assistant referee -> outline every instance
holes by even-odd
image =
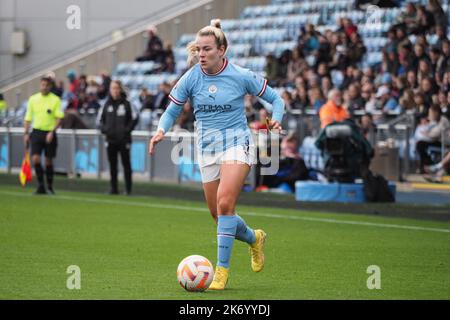
[[[50,194],[54,194],[53,183],[53,177],[54,173],[53,164],[53,159],[56,155],[57,143],[56,131],[59,126],[64,114],[61,109],[61,101],[59,97],[50,92],[52,88],[52,82],[50,78],[42,77],[40,83],[40,92],[33,95],[29,98],[24,124],[25,131],[24,138],[24,142],[26,149],[31,144],[31,156],[38,182],[38,187],[35,194]],[[45,158],[45,171],[47,183],[47,190],[44,184],[44,172],[41,163],[41,155],[44,150]],[[32,124],[33,131],[29,135],[30,124]]]

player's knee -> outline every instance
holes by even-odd
[[[33,164],[40,164],[40,160],[41,160],[39,155],[34,155],[33,154],[32,159]]]
[[[235,198],[229,195],[225,194],[218,197],[218,213],[221,214],[228,214],[233,213],[235,205]]]

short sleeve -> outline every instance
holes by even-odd
[[[169,99],[174,103],[178,105],[183,106],[187,101],[190,95],[191,89],[190,89],[192,85],[191,74],[192,69],[191,69],[182,76],[175,85],[172,89],[169,95]]]
[[[33,100],[31,97],[28,101],[27,106],[27,108],[24,120],[28,122],[30,122],[32,121],[33,113]]]
[[[64,118],[64,113],[62,112],[61,105],[62,105],[61,100],[59,97],[56,97],[55,100],[55,107],[54,105],[55,110],[54,111],[55,117],[60,119]]]
[[[261,97],[264,93],[267,87],[267,79],[264,78],[260,76],[249,70],[246,70],[245,77],[244,75],[245,86],[247,93],[252,95]]]

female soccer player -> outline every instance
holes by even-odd
[[[210,211],[217,225],[218,260],[214,277],[209,289],[216,290],[223,290],[228,280],[230,257],[233,244],[235,238],[249,244],[251,255],[251,265],[254,272],[262,271],[264,264],[264,254],[263,249],[266,236],[264,230],[252,230],[241,217],[234,213],[238,197],[255,158],[254,145],[245,114],[244,97],[248,94],[259,96],[273,105],[273,116],[269,123],[271,129],[281,130],[281,123],[284,111],[284,103],[278,94],[267,85],[267,81],[248,70],[229,62],[225,56],[228,46],[226,37],[220,26],[220,20],[212,20],[210,26],[203,27],[197,34],[195,42],[188,45],[188,62],[194,65],[179,79],[169,95],[170,102],[159,123],[157,132],[149,144],[149,153],[154,154],[156,144],[163,139],[165,133],[170,129],[181,112],[186,101],[190,99],[197,123],[198,143],[198,158],[205,197]]]

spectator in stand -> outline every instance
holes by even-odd
[[[424,101],[427,105],[431,105],[433,103],[432,98],[432,97],[436,92],[437,94],[437,88],[434,82],[431,78],[427,77],[428,78],[423,78],[421,82],[420,83],[420,90],[424,97]]]
[[[366,102],[362,96],[361,96],[359,84],[355,83],[356,84],[351,84],[348,89],[349,102],[347,106],[347,111],[351,114],[353,114],[355,110],[356,111],[364,110]]]
[[[154,98],[154,105],[155,109],[160,109],[165,110],[169,102],[169,95],[171,90],[171,86],[167,82],[163,82],[159,87],[159,89],[157,93]]]
[[[89,76],[91,77],[88,77],[86,90],[85,91],[87,95],[92,94],[96,95],[97,96],[99,90],[99,86],[95,78],[96,77]]]
[[[413,90],[418,88],[418,85],[416,73],[412,70],[411,70],[407,72],[407,88],[408,88]]]
[[[63,81],[59,81],[57,84],[55,73],[53,71],[49,71],[45,76],[51,83],[51,88],[50,92],[54,94],[60,98],[63,96],[64,92],[64,85]]]
[[[440,162],[434,165],[426,166],[425,167],[425,171],[428,173],[432,174],[432,176],[425,176],[424,178],[428,180],[428,181],[442,183],[443,181],[443,177],[448,170],[450,163],[450,152],[447,152],[447,153]]]
[[[298,109],[303,111],[310,107],[310,104],[307,92],[304,85],[297,87],[296,88],[293,92],[293,97],[295,109]]]
[[[444,74],[448,69],[450,66],[450,41],[445,39],[442,43],[442,54],[439,59],[436,66],[437,76],[439,77],[439,81],[443,81]]]
[[[276,86],[277,84],[278,77],[279,73],[279,69],[278,62],[274,55],[269,53],[266,57],[266,64],[264,70],[265,68],[266,77],[268,81],[269,86]]]
[[[99,85],[97,95],[100,100],[103,100],[107,98],[109,93],[109,89],[111,81],[111,77],[109,75],[106,71],[103,71],[101,74],[101,82]]]
[[[319,64],[323,62],[328,63],[331,59],[332,56],[330,55],[331,49],[331,44],[327,37],[320,34],[318,36],[319,43],[319,47],[317,51],[316,58],[316,64]],[[332,30],[328,30],[326,31],[330,33],[330,38],[331,36]]]
[[[67,72],[67,77],[69,81],[69,92],[73,93],[73,94],[77,95],[79,92],[80,81],[77,78],[76,72],[72,69]]]
[[[150,25],[147,29],[148,39],[147,47],[143,55],[137,58],[136,61],[147,61],[164,62],[164,56],[163,43],[157,34],[157,29],[154,25]]]
[[[279,86],[283,86],[286,82],[287,75],[288,69],[288,64],[291,59],[292,54],[291,50],[284,50],[279,59],[278,60],[278,76],[277,76],[280,80]]]
[[[162,71],[168,73],[175,73],[175,62],[173,56],[167,56],[165,59],[164,67],[163,67]]]
[[[317,33],[313,24],[307,24],[303,32],[301,33],[299,41],[299,46],[303,52],[304,56],[313,55],[319,48],[319,42],[318,38]]]
[[[387,33],[387,40],[385,45],[383,46],[382,51],[383,53],[396,52],[397,52],[397,47],[398,43],[396,35],[395,28],[390,28]]]
[[[420,132],[420,136],[416,135],[416,138],[420,139],[416,142],[416,149],[420,159],[420,173],[425,173],[424,166],[432,164],[432,160],[428,153],[428,147],[432,146],[437,147],[441,147],[441,140],[442,134],[446,132],[450,128],[450,124],[449,120],[445,117],[441,115],[441,109],[439,105],[432,105],[428,112],[428,125],[423,128],[425,129],[420,128],[417,130],[423,130]]]
[[[383,69],[387,72],[391,74],[397,75],[399,73],[401,65],[400,66],[400,61],[398,58],[397,52],[394,50],[389,49],[389,51],[383,54],[385,57],[383,63]]]
[[[88,86],[87,80],[87,76],[83,74],[81,76],[80,74],[79,80],[78,89],[77,93],[86,93],[86,90]]]
[[[419,83],[422,83],[423,80],[430,77],[431,76],[433,76],[431,67],[430,66],[430,62],[426,59],[422,59],[419,61],[419,65],[417,73],[417,79]]]
[[[90,93],[86,95],[86,99],[81,106],[81,109],[78,111],[83,114],[82,109],[85,113],[92,114],[97,114],[99,110],[101,107],[98,101],[97,96],[94,92],[90,92]]]
[[[391,92],[388,86],[384,85],[382,85],[382,86],[378,88],[376,95],[377,101],[376,108],[379,110],[383,111],[384,113],[395,112],[400,113],[400,109],[398,103],[394,97],[392,97]]]
[[[443,42],[447,40],[448,42],[446,27],[444,27],[441,25],[436,25],[436,30],[435,32],[437,39],[434,45],[441,50],[442,50],[442,46]]]
[[[357,34],[357,26],[353,24],[353,23],[350,19],[346,18],[344,18],[343,21],[344,32],[346,36],[350,39],[353,35],[353,34]]]
[[[321,91],[319,87],[317,86],[315,86],[308,90],[308,97],[311,104],[310,107],[317,112],[319,112],[322,106],[324,105],[325,101],[325,100]]]
[[[294,102],[292,96],[290,92],[286,90],[284,90],[281,95],[281,97],[283,100],[285,104],[285,109],[288,111],[292,110],[294,107]]]
[[[417,72],[419,65],[419,61],[421,60],[425,60],[428,62],[430,62],[430,60],[425,51],[425,47],[420,44],[416,43],[414,47],[414,52],[413,67],[415,71],[416,72]]]
[[[328,96],[328,94],[333,88],[333,84],[330,76],[324,76],[326,77],[322,77],[321,81],[321,85],[320,85],[322,92],[324,96]]]
[[[398,44],[397,45],[397,51],[399,51],[399,48],[403,47],[404,48],[411,48],[412,46],[412,44],[408,37],[408,34],[404,28],[399,26],[395,29],[396,31],[396,36]]]
[[[399,103],[400,107],[403,112],[410,113],[414,114],[416,111],[417,106],[416,106],[414,98],[414,94],[413,90],[409,89],[408,89],[403,92],[403,93],[400,98]]]
[[[447,94],[447,106],[446,111],[447,112],[443,113],[449,115],[447,118],[450,120],[450,110],[449,112],[450,108],[450,91],[448,91]]]
[[[363,57],[366,52],[366,48],[358,33],[356,31],[351,33],[349,38],[350,40],[348,47],[348,60],[350,65],[355,65],[361,61]]]
[[[430,62],[430,69],[432,77],[438,82],[440,81],[437,72],[437,68],[439,60],[441,56],[441,50],[436,46],[431,47],[431,48],[429,52]],[[420,70],[420,62],[419,64],[419,72]]]
[[[392,93],[394,97],[398,100],[403,94],[407,87],[407,83],[406,76],[402,75],[402,76],[395,77],[393,82],[392,89]]]
[[[298,151],[299,147],[299,141],[294,135],[290,135],[282,139],[281,146],[281,152],[278,172],[274,175],[264,175],[262,181],[262,185],[268,188],[275,188],[284,187],[291,192],[294,192],[295,188],[295,181],[308,180],[309,177],[308,170],[304,161]]]
[[[374,124],[372,115],[369,113],[365,113],[367,114],[362,115],[360,121],[359,120],[359,125],[361,132],[366,139],[370,142],[371,140],[371,135],[375,134],[377,130],[376,125]]]
[[[363,109],[366,109],[367,104],[371,98],[374,93],[374,87],[372,83],[366,83],[362,86],[361,91],[361,96],[364,100],[365,104]]]
[[[61,121],[61,128],[64,129],[87,129],[86,125],[81,118],[78,113],[74,108],[69,105],[64,112],[64,117]]]
[[[292,51],[292,55],[290,60],[287,65],[287,80],[292,83],[294,83],[295,79],[307,66],[306,62],[303,57],[299,49],[297,47]]]
[[[448,94],[444,91],[440,91],[438,95],[438,104],[440,105],[441,109],[441,114],[447,118],[449,121],[450,119],[450,101],[447,100],[447,96],[449,97],[450,97],[450,90]]]
[[[153,112],[154,108],[154,97],[152,96],[147,88],[142,88],[139,96],[139,100],[141,104],[141,111],[145,109],[152,110]]]
[[[401,27],[406,29],[408,33],[411,33],[412,31],[416,26],[416,15],[417,17],[416,8],[414,4],[415,3],[408,2],[404,11],[402,10],[400,14],[397,17],[396,23],[395,27]]]
[[[340,122],[351,117],[342,104],[342,96],[341,91],[337,89],[332,89],[328,96],[328,100],[326,104],[322,106],[319,113],[321,124],[321,128],[325,127],[329,124],[335,121]]]
[[[448,18],[446,13],[444,11],[439,1],[440,0],[429,0],[427,7],[427,11],[432,17],[433,25],[443,27],[441,28],[447,29],[448,22]]]
[[[417,115],[422,114],[428,114],[428,110],[430,106],[430,105],[425,102],[424,96],[419,89],[416,89],[414,92],[414,100],[416,107],[416,113]]]
[[[432,13],[428,11],[427,11],[426,7],[422,5],[418,5],[417,8],[417,12],[415,26],[410,32],[417,35],[424,34],[430,30],[435,24],[434,17]]]
[[[439,87],[440,87],[440,90],[445,91],[450,91],[450,70],[446,72],[445,72],[443,76],[443,79]]]

